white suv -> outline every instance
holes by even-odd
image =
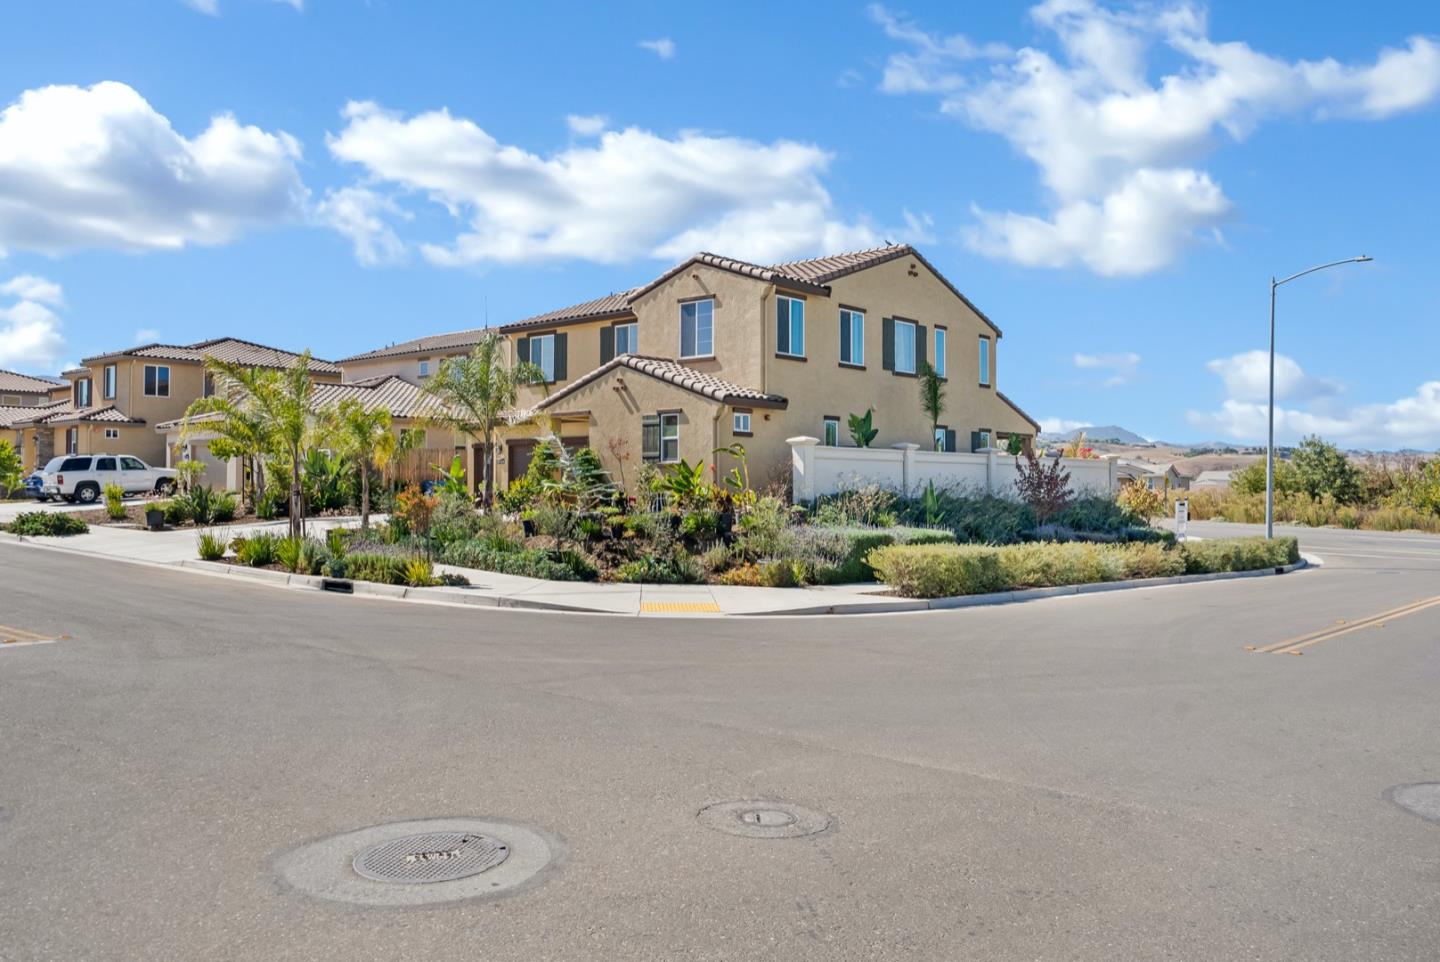
[[[117,484],[128,494],[152,492],[168,493],[174,490],[176,473],[173,469],[153,468],[134,456],[98,454],[94,455],[71,455],[53,458],[41,472],[40,499],[58,498],[89,504],[99,500],[106,484]]]

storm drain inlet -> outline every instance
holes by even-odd
[[[714,803],[700,810],[697,816],[702,825],[730,834],[745,837],[770,839],[803,837],[822,833],[833,827],[834,821],[830,815],[783,801],[747,799]]]
[[[374,907],[416,907],[508,895],[540,883],[565,860],[565,845],[558,837],[536,827],[506,819],[458,817],[387,823],[318,839],[279,854],[274,863],[277,874],[290,889],[319,898]]]

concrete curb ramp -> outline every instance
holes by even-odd
[[[821,604],[780,610],[730,613],[719,612],[711,616],[748,617],[898,613],[931,610],[946,610],[1142,588],[1279,575],[1324,564],[1320,558],[1305,554],[1299,562],[1291,565],[1247,571],[1186,575],[925,599],[891,598],[877,595],[874,601]],[[411,587],[370,582],[342,580],[191,559],[177,563],[182,568],[261,581],[291,588],[431,603],[613,615],[632,618],[638,615],[584,606],[485,594],[461,587]]]

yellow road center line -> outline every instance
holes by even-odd
[[[1368,620],[1332,632],[1325,635],[1298,643],[1272,652],[1276,654],[1303,654],[1302,649],[1326,640],[1367,627],[1384,627],[1385,622],[1377,618]],[[1426,603],[1414,606],[1403,612],[1392,616],[1397,618],[1420,612],[1426,609],[1440,605],[1440,598],[1435,598]]]
[[[1421,599],[1406,605],[1352,622],[1338,618],[1336,624],[1331,626],[1264,646],[1245,645],[1245,650],[1257,653],[1269,653],[1292,647],[1301,643],[1307,643],[1344,632],[1392,617],[1398,617],[1411,612],[1440,602],[1440,595],[1427,599]]]

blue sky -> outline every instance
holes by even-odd
[[[67,361],[152,338],[178,343],[227,334],[336,357],[422,334],[508,321],[636,284],[702,247],[762,262],[910,240],[1006,330],[997,374],[1006,393],[1046,423],[1117,423],[1152,437],[1180,440],[1263,437],[1262,383],[1269,277],[1358,253],[1377,260],[1300,280],[1280,293],[1281,436],[1317,431],[1357,447],[1440,446],[1440,195],[1434,186],[1440,127],[1440,9],[1433,4],[1272,3],[1044,4],[585,5],[316,0],[59,0],[10,8],[0,93],[0,367],[52,373]]]

